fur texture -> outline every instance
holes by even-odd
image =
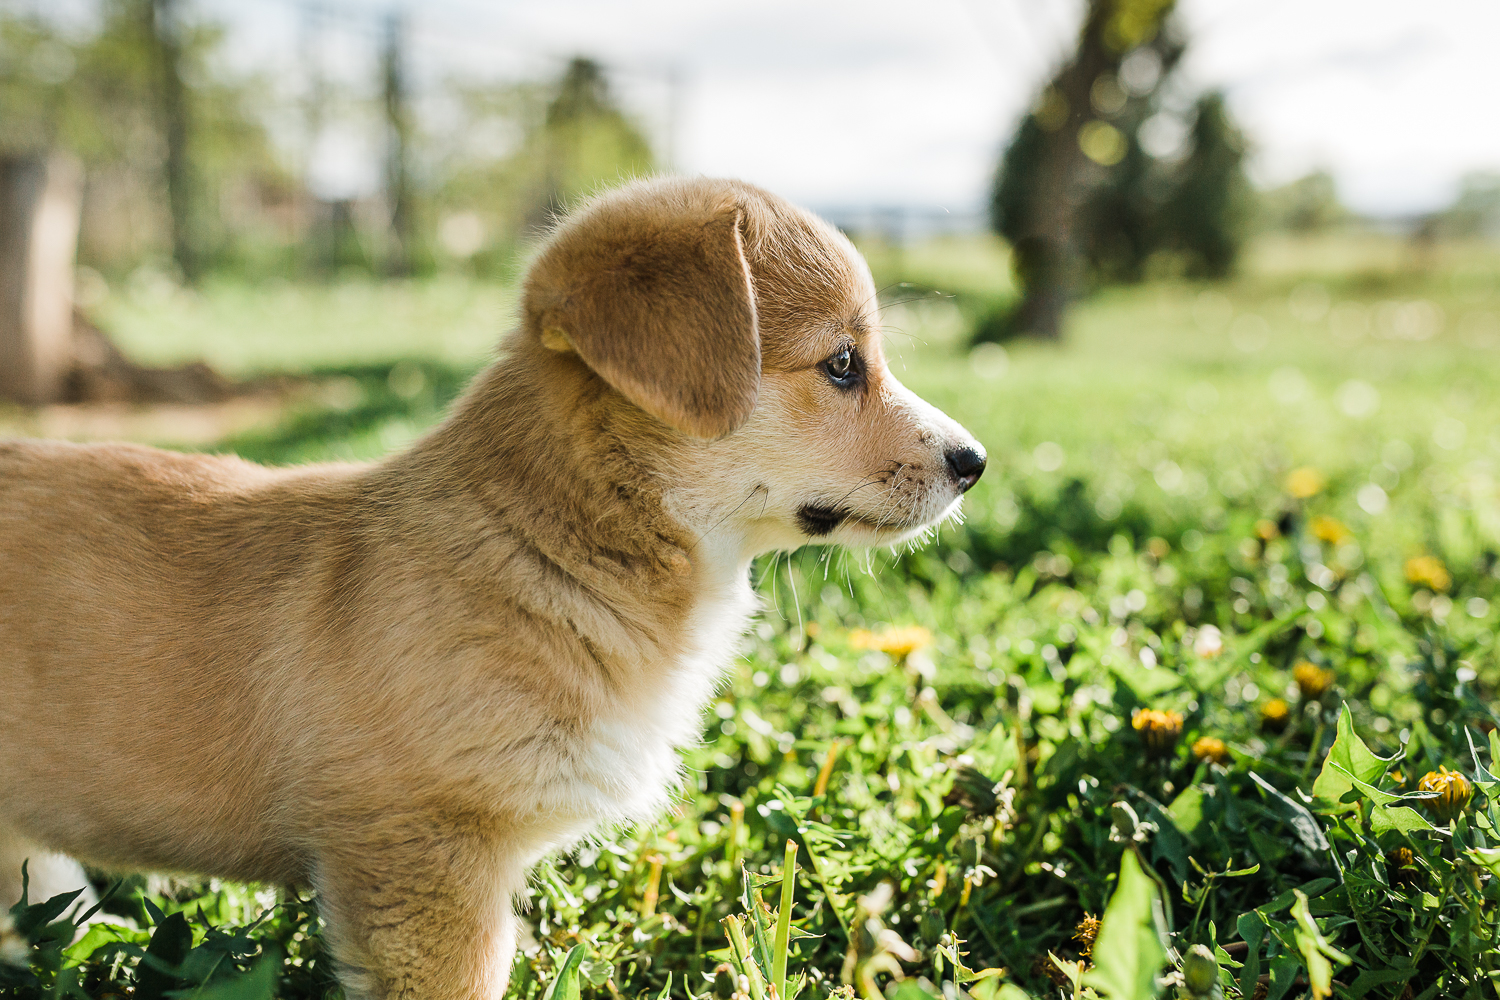
[[[527,275],[522,323],[442,424],[408,451],[379,464],[267,469],[233,458],[169,453],[138,446],[0,442],[0,907],[18,895],[20,858],[55,850],[100,867],[185,872],[318,888],[351,997],[500,998],[510,969],[516,933],[511,901],[536,859],[604,822],[651,818],[677,780],[678,748],[697,738],[702,711],[753,609],[747,569],[754,555],[819,540],[859,545],[900,543],[950,514],[978,474],[958,475],[951,454],[983,455],[960,427],[898,385],[882,361],[874,288],[859,255],[823,221],[739,182],[667,179],[636,183],[597,199],[562,223]],[[847,348],[861,367],[858,387],[835,384],[824,362]],[[50,858],[48,879],[78,878],[63,858]]]

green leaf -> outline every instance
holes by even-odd
[[[1291,910],[1291,914],[1296,921],[1295,940],[1308,974],[1308,981],[1312,991],[1313,1000],[1323,1000],[1332,994],[1332,965],[1330,959],[1346,964],[1352,962],[1349,957],[1335,948],[1327,941],[1310,913],[1307,896],[1295,890],[1296,901]]]
[[[548,986],[543,996],[543,1000],[581,1000],[580,969],[586,954],[586,947],[580,944],[575,946],[567,953],[555,979]]]
[[[1304,806],[1282,793],[1254,772],[1250,772],[1249,776],[1268,794],[1284,818],[1304,845],[1314,852],[1328,851],[1329,845],[1320,827],[1312,815]]]
[[[1348,989],[1348,995],[1353,1000],[1364,996],[1377,986],[1392,983],[1403,983],[1411,978],[1415,973],[1415,968],[1402,968],[1398,969],[1363,969]]]
[[[1186,882],[1191,872],[1185,839],[1168,812],[1164,810],[1150,797],[1142,793],[1139,797],[1144,805],[1146,817],[1156,826],[1156,832],[1152,839],[1153,861],[1164,856],[1171,867],[1173,876],[1179,882]]]
[[[1167,692],[1182,686],[1183,678],[1173,670],[1162,668],[1148,669],[1132,658],[1127,657],[1121,662],[1111,663],[1110,669],[1130,690],[1142,705],[1151,705]]]
[[[1412,808],[1404,806],[1377,806],[1372,810],[1370,819],[1371,829],[1376,835],[1393,830],[1397,830],[1405,832],[1430,831],[1435,829],[1432,824]]]
[[[140,966],[135,995],[138,1000],[164,1000],[168,992],[180,984],[175,973],[190,949],[192,941],[192,931],[183,913],[178,910],[158,922]]]
[[[1183,835],[1189,838],[1195,837],[1197,830],[1203,819],[1203,808],[1205,796],[1201,787],[1197,785],[1191,785],[1179,794],[1167,808],[1166,813]]]
[[[1158,901],[1158,884],[1144,873],[1134,851],[1126,851],[1122,859],[1117,887],[1106,908],[1092,953],[1095,966],[1082,977],[1085,984],[1116,1000],[1139,1000],[1157,995],[1156,978],[1167,956],[1156,931],[1152,905]]]
[[[12,909],[16,931],[23,937],[32,937],[36,931],[50,923],[61,915],[84,891],[79,889],[56,895],[45,901],[29,905],[23,909],[18,902]]]
[[[1292,954],[1283,954],[1271,960],[1269,989],[1265,1000],[1282,1000],[1292,989],[1296,980],[1296,972],[1301,965],[1297,956]]]
[[[1491,782],[1500,781],[1500,777],[1495,776],[1492,771],[1481,763],[1478,750],[1474,743],[1472,731],[1465,727],[1463,731],[1471,754],[1475,770],[1476,780],[1482,782]],[[1492,747],[1491,765],[1496,765]],[[1490,735],[1492,742],[1495,736],[1494,731]]]
[[[168,991],[167,996],[179,1000],[274,1000],[284,963],[281,951],[272,943],[264,955],[257,959],[248,972],[223,981],[199,987]]]
[[[1488,871],[1496,877],[1500,877],[1500,848],[1471,848],[1463,852],[1472,862]]]
[[[1357,804],[1341,801],[1347,792],[1361,784],[1366,787],[1373,786],[1386,772],[1395,758],[1385,759],[1378,757],[1362,742],[1354,731],[1350,712],[1346,702],[1341,708],[1337,723],[1337,737],[1326,758],[1322,769],[1313,786],[1315,806],[1321,813],[1332,814],[1357,809]]]
[[[1261,955],[1261,946],[1265,936],[1266,926],[1260,914],[1254,911],[1239,915],[1236,925],[1241,937],[1248,945],[1247,954],[1239,979],[1239,987],[1243,996],[1252,996],[1260,973]]]

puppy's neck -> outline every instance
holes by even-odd
[[[399,462],[409,466],[402,478],[458,490],[456,501],[476,522],[468,529],[484,552],[477,561],[509,580],[507,590],[533,602],[532,613],[565,624],[591,658],[615,680],[661,671],[685,656],[692,659],[707,619],[729,617],[741,629],[747,608],[746,564],[721,546],[700,546],[694,532],[672,517],[663,498],[671,441],[667,431],[608,391],[575,359],[520,340],[510,343],[510,353],[479,376],[450,418]],[[709,605],[735,604],[732,614],[722,615]]]

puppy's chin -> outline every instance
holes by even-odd
[[[867,514],[816,504],[805,505],[799,509],[796,518],[799,530],[814,544],[832,544],[855,547],[895,546],[919,539],[927,532],[958,514],[963,498],[958,495],[934,516],[914,521],[905,517],[899,520],[878,519]]]

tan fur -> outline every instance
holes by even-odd
[[[961,428],[904,390],[883,367],[873,285],[859,255],[828,225],[764,192],[730,181],[652,180],[602,196],[562,224],[528,274],[522,324],[441,425],[409,451],[376,465],[267,469],[233,458],[168,453],[138,446],[0,442],[0,890],[16,896],[19,857],[49,848],[105,868],[152,869],[317,886],[351,997],[500,998],[516,940],[511,901],[538,857],[606,822],[651,817],[677,778],[677,748],[697,738],[701,711],[753,606],[746,575],[754,554],[807,543],[797,512],[812,503],[848,512],[824,541],[863,545],[904,541],[954,511],[961,488],[946,468],[943,449],[974,445]],[[864,391],[839,391],[817,366],[844,341],[858,344],[868,372]]]

